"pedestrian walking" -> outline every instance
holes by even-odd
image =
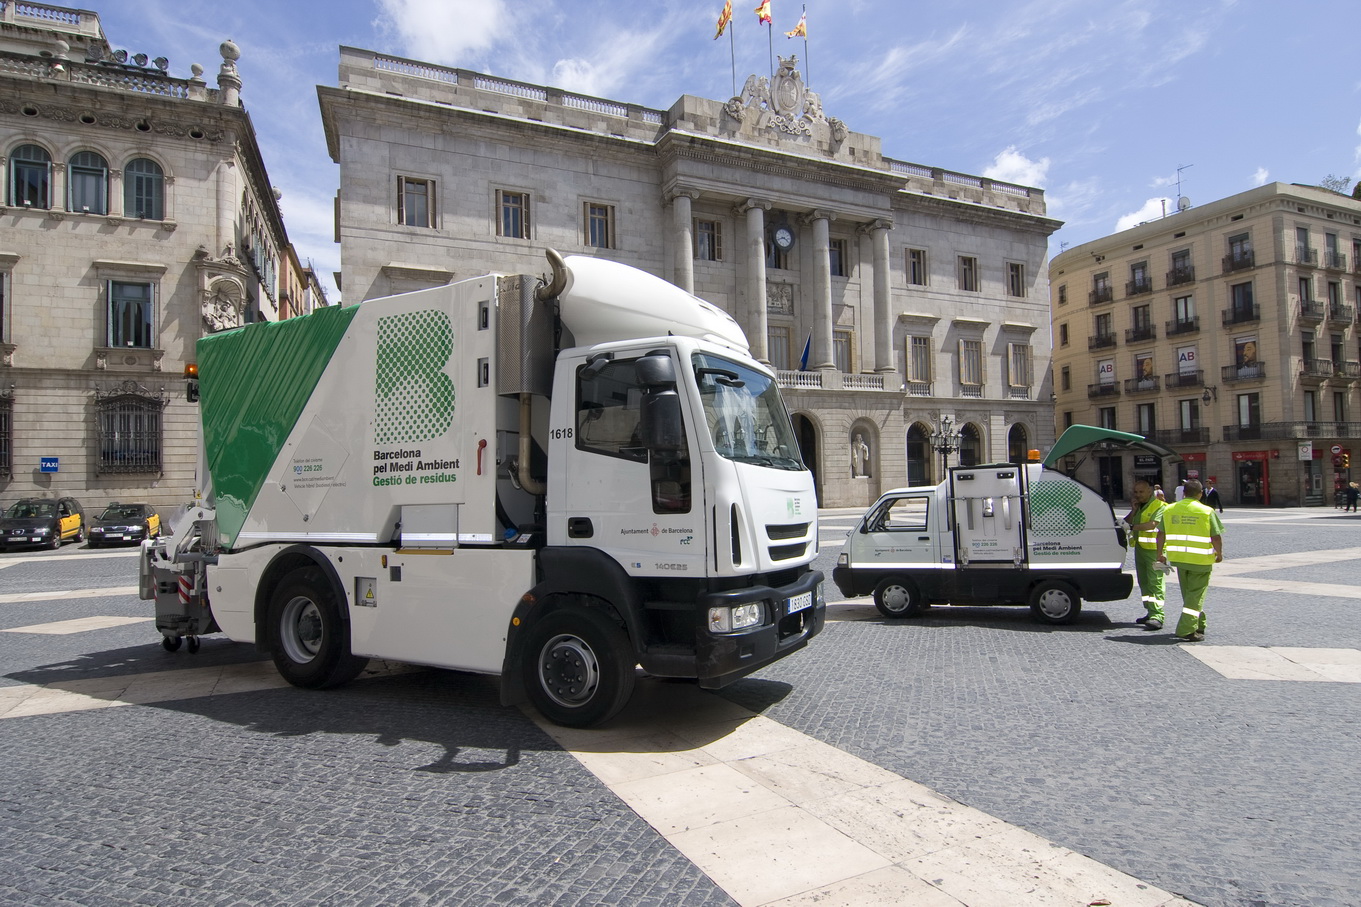
[[[1185,482],[1185,498],[1167,507],[1157,515],[1157,560],[1176,567],[1183,600],[1183,608],[1176,630],[1177,639],[1185,641],[1199,641],[1204,639],[1206,626],[1204,604],[1214,564],[1223,561],[1222,538],[1223,524],[1216,512],[1201,501],[1203,487],[1197,479]]]
[[[1203,497],[1203,503],[1216,510],[1220,513],[1224,513],[1221,499],[1218,491],[1213,482],[1207,484],[1205,493]]]
[[[1164,492],[1159,484],[1153,484],[1153,495],[1157,500],[1165,502],[1166,500]]]
[[[1186,479],[1180,479],[1174,491],[1174,500],[1178,502],[1184,499],[1185,495]]]
[[[1146,613],[1135,620],[1147,630],[1160,630],[1164,624],[1165,574],[1159,570],[1157,558],[1158,516],[1168,505],[1156,497],[1155,488],[1145,478],[1135,478],[1132,495],[1134,506],[1125,519],[1134,535],[1134,556],[1137,579]]]
[[[1361,498],[1361,487],[1354,481],[1349,483],[1345,493],[1346,495],[1346,507],[1344,511],[1357,512],[1358,508],[1358,499]]]

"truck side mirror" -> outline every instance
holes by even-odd
[[[653,388],[674,387],[676,383],[676,377],[674,363],[669,355],[653,353],[640,358],[635,363],[635,373],[640,384],[645,388]]]
[[[674,388],[644,394],[640,402],[640,426],[643,442],[648,449],[655,452],[676,452],[685,449],[685,434],[679,395]]]

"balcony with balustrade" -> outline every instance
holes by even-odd
[[[1194,266],[1184,266],[1168,271],[1166,275],[1166,280],[1168,288],[1194,283],[1196,278]]]
[[[1199,316],[1192,316],[1188,318],[1175,319],[1165,322],[1165,335],[1170,338],[1174,336],[1200,332],[1200,327]]]
[[[1331,270],[1346,271],[1348,268],[1348,258],[1346,254],[1336,251],[1326,251],[1324,257],[1324,268]]]
[[[1322,322],[1325,316],[1327,309],[1326,305],[1320,300],[1302,298],[1299,303],[1299,320],[1303,323],[1309,323],[1316,324]]]
[[[1319,258],[1317,249],[1304,245],[1297,245],[1295,250],[1294,263],[1298,265],[1313,267],[1317,267]]]
[[[1089,399],[1095,399],[1116,397],[1120,395],[1120,386],[1114,381],[1100,382],[1088,385],[1087,392]]]
[[[1184,446],[1208,445],[1209,441],[1209,427],[1195,427],[1190,428],[1156,430],[1147,436],[1149,440],[1177,449]]]
[[[1125,379],[1124,384],[1124,393],[1128,395],[1157,393],[1160,389],[1160,381],[1157,375],[1148,377]]]
[[[1305,383],[1317,384],[1324,380],[1332,377],[1334,373],[1334,366],[1332,360],[1310,358],[1306,358],[1302,360],[1300,377]]]
[[[1093,335],[1089,337],[1089,350],[1094,350],[1110,348],[1114,348],[1117,344],[1117,338],[1114,332]]]
[[[1172,373],[1164,375],[1164,385],[1168,390],[1204,387],[1204,370],[1192,370],[1183,372]]]
[[[1255,267],[1255,253],[1249,250],[1232,253],[1223,257],[1223,273],[1228,274]]]
[[[1113,301],[1113,289],[1108,286],[1101,286],[1089,292],[1089,305],[1094,306],[1109,303]]]
[[[1357,361],[1335,361],[1333,374],[1335,378],[1340,378],[1346,381],[1353,381],[1361,378],[1361,362]]]
[[[1234,384],[1248,382],[1258,382],[1266,379],[1266,372],[1265,365],[1260,362],[1254,362],[1241,365],[1229,365],[1221,368],[1221,381],[1226,384]]]
[[[1349,324],[1355,320],[1356,316],[1356,311],[1353,306],[1345,303],[1334,302],[1329,304],[1327,315],[1327,320],[1332,323],[1343,324]]]
[[[1260,308],[1254,304],[1249,305],[1236,305],[1224,310],[1222,314],[1223,318],[1222,322],[1224,326],[1252,323],[1260,321]]]
[[[1156,327],[1151,324],[1138,325],[1125,331],[1125,342],[1128,344],[1156,340]]]
[[[1153,287],[1151,279],[1147,277],[1140,278],[1128,281],[1126,285],[1126,293],[1127,297],[1149,294],[1153,291]]]

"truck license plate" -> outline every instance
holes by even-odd
[[[812,593],[808,592],[792,597],[787,600],[787,614],[793,614],[806,609],[811,606],[813,599]]]

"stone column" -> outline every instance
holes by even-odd
[[[235,247],[236,237],[235,231],[237,204],[237,192],[234,160],[224,159],[218,163],[216,202],[217,206],[216,217],[217,239],[215,257],[223,257],[228,246],[239,252]]]
[[[819,209],[812,212],[803,219],[811,226],[813,248],[812,253],[813,278],[808,288],[814,307],[810,369],[831,369],[836,368],[833,353],[833,318],[831,292],[829,225],[835,215],[831,212]]]
[[[891,220],[879,219],[864,226],[872,240],[873,268],[873,311],[875,336],[874,353],[874,371],[880,373],[895,372],[892,343],[893,337],[890,290],[891,283],[889,234],[892,228]]]
[[[763,199],[750,198],[736,207],[737,214],[746,214],[746,249],[748,302],[750,307],[747,329],[747,334],[752,356],[759,361],[768,362],[768,336],[765,243],[765,221],[764,212],[771,207],[771,203]]]
[[[120,217],[125,214],[124,179],[123,169],[109,169],[109,180],[107,213],[111,217]]]
[[[673,218],[674,268],[673,283],[687,292],[694,294],[694,261],[692,199],[699,197],[697,191],[686,189],[681,189],[674,192],[671,199],[673,207]]]

